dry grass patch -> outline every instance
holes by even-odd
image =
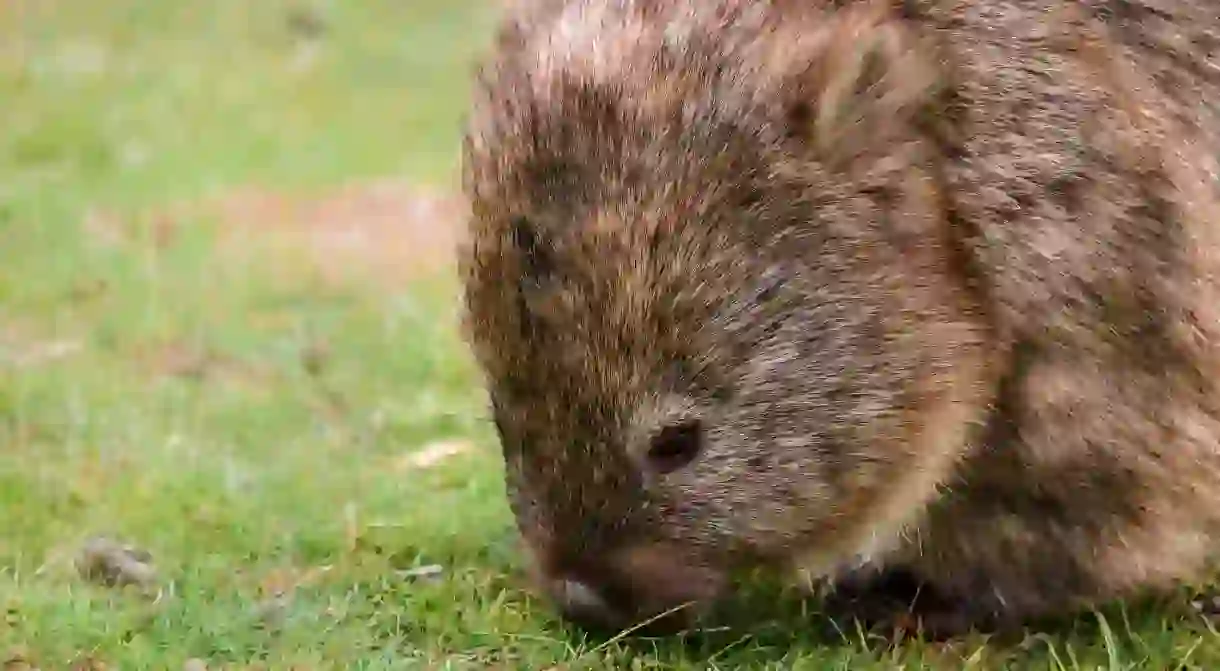
[[[370,280],[391,285],[451,272],[465,211],[461,198],[394,180],[370,182],[350,184],[319,196],[309,197],[249,187],[224,196],[207,208],[218,218],[224,248],[233,251],[261,250],[283,258],[302,261],[328,281]]]

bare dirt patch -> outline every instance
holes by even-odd
[[[372,280],[395,285],[407,281],[432,277],[454,271],[455,251],[467,211],[464,200],[457,195],[392,179],[353,183],[316,193],[278,191],[256,186],[240,187],[200,201],[184,202],[127,216],[97,208],[86,213],[82,229],[98,245],[111,248],[138,244],[161,250],[174,244],[190,221],[204,221],[214,226],[218,237],[217,262],[240,261],[291,274],[310,269],[329,281]]]
[[[249,391],[266,389],[275,379],[274,372],[269,367],[231,357],[203,346],[195,346],[179,341],[169,341],[160,343],[151,343],[135,349],[133,359],[157,376],[189,380],[202,383],[219,383]]]
[[[222,241],[232,249],[261,249],[300,256],[329,280],[370,278],[395,283],[432,276],[453,270],[454,254],[466,210],[460,197],[394,180],[347,185],[320,196],[308,197],[248,187],[226,195],[207,209],[218,217]]]

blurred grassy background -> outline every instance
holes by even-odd
[[[752,629],[667,641],[591,641],[564,627],[521,589],[511,523],[503,503],[498,456],[474,372],[455,333],[456,300],[448,253],[462,210],[455,198],[458,138],[471,65],[488,37],[498,4],[487,0],[366,0],[361,3],[225,0],[186,4],[148,0],[7,0],[0,5],[0,607],[0,660],[10,668],[180,668],[193,657],[213,668],[1000,668],[1209,668],[1220,661],[1215,632],[1191,611],[1115,611],[1085,619],[1060,636],[990,644],[978,637],[942,645],[894,645],[853,632],[823,637],[802,602],[763,603]],[[86,539],[102,534],[149,550],[159,575],[149,588],[109,588],[82,580],[72,563]]]

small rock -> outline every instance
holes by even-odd
[[[427,565],[401,571],[399,573],[402,577],[410,579],[435,578],[442,574],[444,569],[439,565]]]
[[[254,605],[252,614],[256,620],[256,626],[262,629],[268,629],[275,630],[280,628],[287,619],[292,602],[292,594],[283,594],[259,601]]]
[[[193,658],[186,660],[183,667],[183,671],[207,671],[207,665],[205,661],[197,658]]]
[[[86,542],[76,560],[76,567],[81,577],[88,581],[108,586],[124,586],[128,585],[147,586],[155,582],[156,574],[150,553],[140,548],[103,537],[95,537]]]

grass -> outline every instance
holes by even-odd
[[[0,659],[13,668],[179,669],[192,657],[216,668],[820,669],[825,668],[1213,668],[1220,664],[1220,639],[1205,621],[1180,607],[1113,608],[1047,634],[1000,642],[974,637],[946,644],[894,644],[853,631],[823,634],[809,603],[759,594],[748,605],[754,626],[669,640],[590,640],[559,622],[521,587],[519,559],[501,487],[498,457],[474,371],[456,335],[453,277],[421,274],[411,281],[327,276],[302,255],[272,256],[268,245],[232,246],[227,219],[195,203],[224,198],[238,188],[276,189],[302,201],[325,199],[334,187],[390,175],[440,190],[453,189],[468,66],[489,32],[494,2],[370,0],[361,3],[222,0],[207,2],[9,0],[0,6],[0,607]],[[84,540],[98,534],[127,540],[151,552],[160,577],[152,591],[100,587],[79,579],[71,561]],[[439,443],[469,448],[429,468],[409,460]],[[277,225],[261,216],[244,223],[250,241]]]

